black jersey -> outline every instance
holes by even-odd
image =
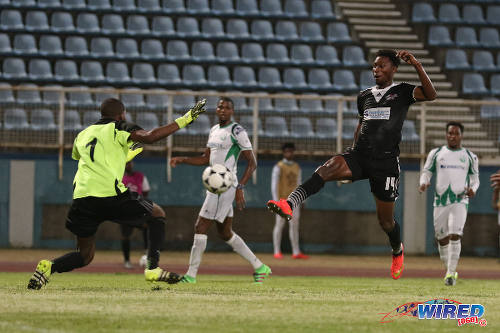
[[[416,101],[413,95],[413,92],[416,86],[406,83],[399,83],[382,90],[378,90],[373,87],[360,92],[357,99],[358,111],[362,124],[354,149],[377,158],[386,158],[399,156],[399,144],[401,140],[402,127],[410,105]]]

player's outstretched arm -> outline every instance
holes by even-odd
[[[173,122],[167,125],[156,128],[149,131],[139,130],[132,132],[130,136],[130,140],[137,142],[149,144],[153,143],[165,138],[174,133],[178,130],[185,127],[197,119],[199,115],[206,111],[205,107],[206,101],[205,99],[197,102],[197,104],[184,115],[178,118]]]
[[[185,156],[173,157],[170,161],[170,163],[171,167],[175,167],[179,164],[199,165],[197,166],[199,166],[208,164],[210,159],[210,149],[206,148],[205,152],[200,156],[196,156],[190,157]]]
[[[413,66],[416,70],[420,80],[421,85],[416,88],[414,92],[414,96],[417,101],[431,101],[436,99],[437,95],[436,91],[429,77],[425,71],[421,63],[409,52],[405,50],[402,50],[397,53],[398,58],[399,57],[408,64]]]

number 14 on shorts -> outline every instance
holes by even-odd
[[[390,191],[395,192],[397,187],[398,187],[398,179],[395,177],[387,177],[386,180],[385,189],[386,191]]]

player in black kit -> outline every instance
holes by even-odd
[[[395,201],[398,195],[399,175],[400,171],[399,162],[399,145],[403,123],[410,105],[418,101],[430,101],[436,99],[436,92],[431,81],[419,61],[409,51],[378,50],[372,69],[376,85],[359,93],[357,100],[359,119],[359,123],[354,134],[354,145],[344,153],[334,156],[316,170],[310,178],[292,192],[286,200],[282,198],[278,201],[271,200],[266,204],[270,210],[289,220],[292,216],[292,210],[299,205],[308,197],[318,192],[327,181],[349,180],[354,181],[368,178],[376,203],[377,218],[382,228],[388,235],[392,250],[392,259],[391,274],[394,279],[400,278],[404,267],[403,263],[404,257],[399,225],[394,219],[394,213]],[[393,77],[400,63],[400,59],[413,66],[418,74],[421,83],[418,87],[407,83],[393,83]]]

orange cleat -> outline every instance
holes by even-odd
[[[285,199],[280,199],[279,201],[271,200],[268,201],[267,205],[268,209],[284,218],[289,222],[292,218],[293,213],[291,208],[288,203]]]
[[[295,259],[309,259],[309,256],[302,253],[300,253],[296,255],[292,255],[292,258]]]
[[[274,253],[274,258],[277,259],[283,259],[283,254],[280,252],[276,253]]]
[[[391,275],[393,279],[399,279],[401,276],[404,269],[404,248],[402,242],[401,244],[401,250],[402,250],[401,254],[392,256]]]

